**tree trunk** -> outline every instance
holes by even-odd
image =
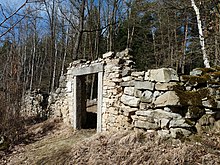
[[[200,17],[200,13],[199,9],[196,5],[194,0],[191,0],[191,4],[196,14],[198,28],[199,32],[199,36],[201,48],[203,56],[203,59],[204,65],[206,68],[210,68],[210,62],[208,56],[206,52],[205,46],[205,42],[203,34],[202,25]]]
[[[74,47],[73,54],[73,60],[76,60],[77,59],[79,55],[78,56],[81,41],[82,39],[84,24],[84,20],[85,4],[85,0],[82,0],[81,6],[80,7],[80,11],[79,16],[80,14],[79,23],[79,28],[76,40]]]
[[[186,16],[185,25],[184,30],[184,34],[183,47],[183,51],[182,64],[181,68],[182,70],[181,71],[183,75],[185,70],[186,56],[186,47],[187,43],[188,31],[188,16]]]

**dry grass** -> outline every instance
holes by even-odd
[[[38,136],[37,140],[25,145],[19,145],[13,150],[15,151],[0,162],[10,165],[23,164],[32,165],[37,164],[59,165],[68,164],[85,164],[92,165],[103,164],[110,165],[114,164],[127,165],[139,165],[143,164],[162,165],[188,165],[196,165],[200,164],[209,165],[220,164],[220,138],[219,134],[212,134],[196,135],[182,141],[177,139],[161,139],[154,133],[149,133],[138,131],[110,132],[106,132],[94,135],[95,130],[83,130],[74,132],[71,128],[66,127],[59,123],[52,121],[30,127],[29,131],[34,135],[38,135],[44,132],[44,136]],[[53,125],[50,130],[45,132],[44,130],[49,126]]]
[[[36,124],[32,126],[28,129],[28,135],[25,135],[24,143],[18,145],[13,149],[12,153],[4,157],[0,162],[0,164],[15,165],[25,164],[26,165],[32,165],[52,164],[50,165],[59,164],[64,164],[66,159],[66,155],[70,152],[74,144],[81,140],[91,136],[95,133],[95,130],[86,130],[78,131],[74,132],[72,128],[64,125],[60,122],[55,120],[49,120],[42,123]]]
[[[104,133],[100,135],[97,135],[77,146],[72,149],[70,158],[66,164],[115,164],[126,165],[133,164],[131,165],[150,164],[166,165],[187,164],[213,164],[220,164],[220,137],[216,135],[211,136],[214,139],[210,139],[210,137],[199,137],[199,142],[197,138],[188,139],[188,141],[182,142],[179,140],[171,139],[165,140],[158,138],[155,134],[151,134],[142,132],[125,132],[121,133]],[[212,142],[215,138],[215,143]],[[212,146],[215,144],[215,148]],[[212,143],[211,145],[207,143]]]

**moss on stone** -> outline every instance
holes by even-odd
[[[191,76],[189,80],[189,84],[193,85],[196,84],[203,84],[207,83],[207,79],[203,77],[197,76]]]
[[[201,117],[205,114],[205,110],[200,108],[196,106],[189,106],[188,111],[189,115],[190,113],[191,118],[193,118],[197,119]]]
[[[211,79],[210,75],[206,74],[201,76],[197,76],[183,75],[182,77],[182,81],[187,82],[191,85],[200,84],[206,84],[208,80],[209,81]]]
[[[190,79],[191,76],[189,75],[182,75],[181,77],[181,81],[186,82]]]
[[[217,108],[217,103],[214,97],[212,96],[207,96],[209,103],[211,106],[211,108]]]
[[[209,94],[209,90],[206,88],[201,89],[196,91],[185,91],[178,88],[175,88],[174,90],[179,98],[180,98],[180,104],[184,106],[202,106],[202,99],[208,96]]]
[[[217,70],[214,68],[198,68],[198,70],[201,70],[203,75],[207,73],[215,72]]]
[[[208,83],[208,84],[213,85],[220,85],[220,82],[218,81],[211,81],[209,82]]]
[[[220,77],[220,71],[216,72],[211,73],[212,78],[215,78],[213,79],[218,78]]]
[[[215,66],[214,68],[218,71],[220,71],[220,66]]]
[[[195,126],[195,122],[191,121],[191,120],[186,118],[185,121],[186,123],[192,126]]]

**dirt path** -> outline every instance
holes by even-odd
[[[44,164],[51,165],[49,164],[54,165],[54,161],[57,164],[64,164],[65,162],[65,155],[71,151],[71,149],[75,143],[80,142],[80,141],[92,136],[94,133],[95,135],[95,130],[83,130],[74,132],[71,128],[65,126],[57,123],[56,127],[46,132],[47,133],[43,136],[34,140],[29,144],[26,145],[22,144],[19,145],[14,148],[12,153],[6,157],[0,163],[0,164],[15,165],[40,165]],[[43,127],[42,129],[43,124],[38,126],[33,126],[36,128],[31,128],[31,131],[35,133],[35,135],[38,134],[42,134],[43,132]]]

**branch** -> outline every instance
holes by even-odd
[[[110,23],[102,27],[97,29],[87,30],[83,30],[83,32],[94,32],[101,31],[112,25],[117,25],[115,24],[119,23],[119,21],[116,22],[112,24],[113,23]]]
[[[1,3],[0,6],[0,7],[3,15],[5,19],[7,18],[5,14]]]
[[[1,33],[0,38],[4,36],[5,35],[10,31],[19,23],[26,17],[24,15],[22,18],[15,23],[2,34]]]
[[[8,20],[21,10],[28,2],[28,0],[26,0],[17,10],[8,17],[7,17],[0,23],[0,27],[1,26]]]

